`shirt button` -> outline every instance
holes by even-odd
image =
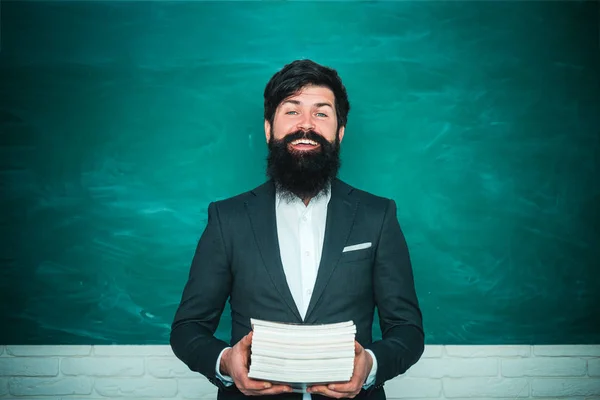
[[[302,218],[303,221],[307,221],[308,219],[306,215],[303,215]]]
[[[305,251],[305,255],[308,256],[310,255],[310,252],[309,251]]]
[[[310,289],[309,289],[306,291],[307,295],[311,295],[312,294],[312,290]]]

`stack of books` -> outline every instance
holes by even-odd
[[[330,324],[311,325],[307,324],[290,324],[251,319],[253,334],[250,360],[249,377],[253,379],[289,384],[296,390],[302,391],[307,385],[349,381],[352,377],[354,364],[356,327],[352,321]]]

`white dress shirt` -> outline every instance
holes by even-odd
[[[310,200],[307,207],[300,198],[295,198],[291,201],[276,194],[276,213],[277,229],[281,260],[288,285],[294,300],[302,318],[304,319],[307,311],[316,279],[321,256],[325,232],[327,209],[330,198],[330,190]],[[373,384],[377,368],[377,364],[374,353],[367,349],[373,359],[373,366],[364,386],[366,388]],[[227,385],[233,384],[232,378],[219,374],[221,351],[216,364],[216,375]],[[303,393],[303,400],[311,400],[310,393]]]
[[[290,201],[277,196],[276,201],[276,211],[277,229],[281,259],[287,282],[302,319],[304,319],[315,283],[322,252],[325,230],[328,203],[330,199],[330,195],[328,191],[326,195],[321,195],[311,199],[307,207],[298,197]]]

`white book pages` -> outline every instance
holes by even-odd
[[[323,337],[303,338],[295,337],[291,335],[287,337],[277,337],[266,334],[253,333],[253,343],[269,343],[285,345],[303,346],[308,347],[314,345],[326,345],[347,344],[354,345],[354,335],[350,335],[343,337]]]
[[[279,368],[272,366],[264,366],[254,366],[253,371],[258,371],[272,373],[290,374],[315,375],[321,375],[325,376],[336,375],[342,375],[344,376],[352,373],[353,369],[341,367],[336,369],[328,368],[315,368],[311,369],[293,368],[287,368],[282,372]]]
[[[347,321],[338,323],[324,324],[301,324],[285,323],[268,321],[256,319],[251,318],[250,320],[253,330],[255,326],[263,326],[278,329],[310,330],[314,331],[315,330],[324,329],[328,330],[346,327],[350,327],[354,326],[353,321]]]
[[[276,335],[292,335],[300,337],[320,336],[341,335],[351,335],[356,333],[355,327],[347,327],[339,329],[327,328],[322,328],[311,330],[299,330],[287,329],[273,328],[262,326],[255,326],[253,329],[254,333],[259,332],[267,334]]]
[[[354,342],[353,340],[340,343],[320,343],[306,344],[304,343],[300,344],[293,342],[272,342],[258,338],[253,337],[252,344],[255,347],[266,348],[283,351],[293,351],[304,352],[308,351],[313,352],[346,351],[354,352],[355,348]]]
[[[277,373],[272,373],[259,371],[255,372],[249,372],[249,378],[253,379],[270,381],[276,383],[299,384],[304,384],[308,385],[315,384],[323,384],[341,382],[348,382],[351,378],[351,374],[325,375],[302,375],[294,373],[288,374],[279,372]]]
[[[333,331],[326,334],[296,334],[291,332],[283,334],[274,333],[268,332],[254,331],[253,336],[254,337],[271,341],[282,341],[287,342],[293,340],[300,343],[325,342],[329,343],[336,342],[353,342],[356,335],[355,333],[349,333],[339,334]]]
[[[301,360],[306,359],[318,360],[336,358],[345,358],[350,356],[354,357],[354,352],[326,352],[310,354],[304,353],[293,353],[289,352],[283,353],[279,351],[272,351],[267,349],[255,348],[251,350],[251,358],[257,355],[283,359],[297,359]]]
[[[312,368],[331,368],[329,367],[338,368],[343,367],[348,365],[352,366],[354,361],[354,357],[326,359],[290,359],[270,357],[268,356],[254,355],[252,358],[252,365],[269,365],[274,367],[293,368],[299,368],[303,367]]]
[[[295,388],[299,391],[304,387],[298,384],[307,384],[341,382],[346,382],[351,379],[354,366],[356,327],[352,321],[330,324],[311,325],[307,324],[291,324],[252,319],[253,334],[249,372],[249,378],[292,384],[297,384]]]

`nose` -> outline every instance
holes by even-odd
[[[310,115],[305,117],[298,123],[298,129],[305,131],[314,130],[315,126],[312,120]]]

